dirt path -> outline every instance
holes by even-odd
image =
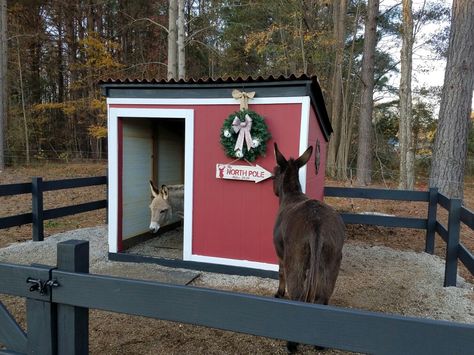
[[[444,245],[437,236],[436,256],[424,254],[424,232],[407,229],[397,229],[352,225],[348,229],[342,269],[331,304],[338,306],[389,313],[443,319],[474,324],[474,278],[460,266],[460,272],[469,282],[460,279],[458,288],[442,288]],[[95,227],[105,223],[105,211],[101,210],[49,221],[45,225],[46,240],[41,248],[27,241],[31,238],[31,226],[18,227],[0,231],[0,261],[55,264],[55,245],[58,241],[72,238],[89,239],[91,243],[91,272],[112,275],[172,282],[184,284],[193,278],[192,285],[256,294],[271,297],[276,289],[276,280],[247,277],[236,277],[207,273],[196,274],[150,265],[109,262],[106,258],[106,227]],[[90,349],[92,354],[284,354],[284,342],[200,327],[92,310],[90,314]],[[0,184],[31,181],[31,176],[43,176],[45,180],[90,176],[105,175],[105,164],[68,164],[67,169],[62,165],[50,164],[39,168],[8,169],[0,174]],[[332,198],[327,201],[342,211],[375,211],[397,215],[423,218],[426,214],[426,205],[419,203],[402,203],[394,201],[353,200]],[[46,194],[45,199],[46,208],[85,202],[105,197],[105,189],[101,187],[70,190],[66,193]],[[0,198],[0,216],[4,216],[31,211],[30,196]],[[0,295],[0,299],[7,306],[21,324],[25,326],[24,300]],[[474,251],[474,232],[464,230],[461,240]],[[474,206],[474,188],[466,191],[466,203]],[[301,347],[301,353],[314,354],[312,347]],[[346,352],[331,350],[323,354],[341,354]],[[22,244],[5,248],[14,242]],[[57,236],[56,232],[72,231]]]
[[[442,288],[444,265],[442,260],[436,256],[408,251],[400,251],[381,246],[370,246],[363,243],[350,241],[345,245],[342,267],[331,304],[343,307],[461,322],[474,323],[474,286],[459,278],[458,287]],[[90,351],[94,354],[284,354],[283,341],[267,339],[193,326],[99,311],[91,311],[90,330]],[[214,288],[272,297],[277,287],[277,280],[252,277],[243,277],[170,269],[155,265],[111,262],[107,260],[107,235],[105,226],[96,228],[86,228],[52,236],[42,243],[24,242],[0,250],[0,261],[20,263],[32,263],[55,264],[55,245],[60,241],[71,239],[84,239],[90,241],[91,261],[91,272],[96,273],[185,284],[192,279],[192,286]],[[24,322],[24,301],[10,297],[1,297],[4,303],[19,320]],[[300,348],[301,353],[310,354],[315,352],[310,346]],[[330,350],[324,354],[340,354],[345,352]]]

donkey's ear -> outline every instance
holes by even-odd
[[[275,159],[277,163],[280,167],[286,167],[287,165],[287,161],[286,159],[279,150],[277,144],[278,143],[274,143],[274,147]]]
[[[163,199],[167,200],[169,196],[169,191],[167,186],[166,185],[162,185],[160,192],[163,198]]]
[[[305,152],[304,152],[295,162],[299,169],[300,168],[306,164],[310,158],[312,153],[313,147],[311,146],[309,146]]]
[[[159,193],[158,189],[151,180],[149,181],[151,192],[153,197],[157,197],[158,196],[160,192]]]

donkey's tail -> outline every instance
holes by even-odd
[[[310,238],[310,259],[309,268],[308,272],[306,276],[304,292],[304,300],[302,300],[306,302],[315,303],[322,295],[322,291],[321,287],[324,287],[324,280],[322,279],[324,276],[324,272],[319,268],[322,264],[323,260],[321,260],[322,256],[322,241],[319,237],[317,238]]]

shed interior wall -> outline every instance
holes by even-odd
[[[151,120],[136,118],[122,119],[123,135],[123,165],[127,168],[122,171],[123,184],[122,189],[122,240],[147,232],[150,220],[150,213],[149,209],[150,199],[150,192],[148,181],[152,173],[153,164],[152,159],[153,141],[152,137]]]
[[[122,241],[149,232],[150,216],[149,206],[151,201],[151,195],[149,185],[150,179],[158,186],[184,184],[184,121],[165,118],[122,118],[123,136],[123,169],[122,174],[123,182],[122,191],[123,195],[122,216]]]

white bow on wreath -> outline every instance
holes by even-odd
[[[252,119],[247,113],[243,122],[236,116],[233,121],[232,126],[234,132],[239,134],[233,151],[242,151],[244,139],[247,146],[247,150],[250,150],[253,146],[252,138],[251,135]]]

